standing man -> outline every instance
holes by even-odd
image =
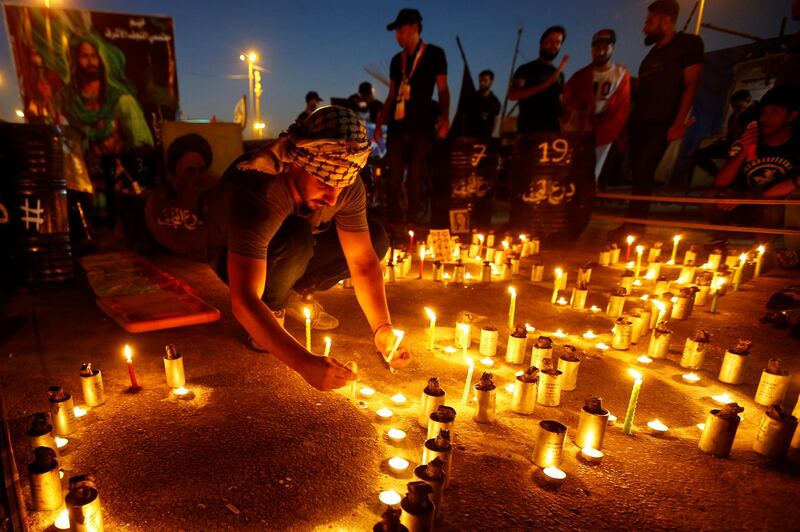
[[[383,102],[376,99],[374,95],[374,88],[370,82],[365,81],[359,84],[358,92],[350,96],[348,99],[356,112],[367,117],[367,122],[375,123],[378,115],[383,106]]]
[[[656,169],[670,143],[683,138],[691,122],[689,118],[704,62],[704,48],[702,39],[698,36],[676,31],[676,22],[679,12],[679,5],[676,0],[657,0],[648,6],[648,12],[643,30],[646,45],[654,45],[640,65],[638,89],[630,120],[631,162],[634,195],[652,195]],[[645,218],[649,210],[649,202],[630,202],[627,217]],[[626,225],[614,231],[614,236],[623,236],[630,232],[643,232],[643,225]]]
[[[441,139],[446,138],[449,128],[449,115],[450,95],[447,80],[447,64],[444,50],[437,46],[423,42],[420,36],[422,29],[422,16],[416,9],[402,9],[395,20],[386,26],[388,31],[394,31],[397,42],[403,51],[392,58],[390,68],[390,86],[387,98],[376,122],[375,141],[380,144],[382,140],[381,124],[388,123],[387,156],[390,206],[389,211],[390,219],[414,223],[422,221],[425,214],[425,191],[430,195],[432,188],[429,167],[434,134]],[[403,178],[406,171],[406,203],[402,202]],[[438,109],[432,98],[434,86],[438,89]]]
[[[380,225],[367,221],[365,188],[358,177],[367,160],[371,145],[364,124],[351,109],[327,105],[317,110],[305,120],[292,125],[288,133],[257,151],[243,155],[228,168],[218,186],[207,198],[210,263],[220,277],[229,284],[232,313],[250,335],[252,348],[269,352],[301,375],[309,384],[321,390],[336,389],[357,377],[336,359],[314,355],[282,328],[283,312],[293,292],[306,295],[303,305],[311,309],[312,325],[323,310],[310,296],[316,290],[326,290],[348,276],[352,278],[356,296],[371,328],[375,348],[396,368],[408,365],[411,356],[402,346],[389,361],[388,356],[395,339],[387,304],[379,258],[388,250],[388,239]]]
[[[615,51],[616,35],[612,29],[604,29],[597,32],[592,39],[592,63],[575,73],[567,82],[564,89],[565,129],[576,131],[593,131],[595,135],[596,156],[595,179],[599,177],[613,142],[619,135],[626,124],[631,109],[630,88],[630,74],[624,66],[613,63],[612,58]]]
[[[305,119],[318,108],[322,100],[316,91],[310,91],[305,95],[306,106],[305,110],[299,114],[296,120],[297,122],[301,122]]]
[[[490,70],[483,70],[478,77],[479,84],[478,97],[478,110],[477,123],[479,136],[486,137],[491,137],[495,129],[497,118],[501,109],[500,101],[491,89],[494,78],[494,73]]]
[[[566,37],[566,30],[561,26],[552,26],[543,33],[540,40],[540,50],[538,59],[520,66],[515,73],[508,91],[508,99],[519,102],[519,112],[517,124],[518,133],[525,134],[541,132],[560,132],[561,96],[564,81],[563,70],[570,56],[565,54],[557,69],[552,63],[559,53]]]

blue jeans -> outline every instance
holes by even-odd
[[[271,310],[276,311],[285,308],[290,290],[306,294],[329,289],[350,275],[348,267],[334,223],[326,230],[315,235],[311,227],[305,219],[297,216],[288,216],[268,245],[267,257],[267,280],[262,299]],[[389,247],[389,239],[383,227],[378,223],[371,220],[368,223],[371,242],[379,259],[385,255]],[[227,283],[227,249],[223,254],[217,269],[218,276]]]

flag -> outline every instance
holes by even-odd
[[[460,40],[457,36],[457,42],[464,63],[464,67],[462,81],[456,113],[451,126],[449,136],[456,137],[475,136],[479,134],[477,125],[478,113],[478,95],[465,55],[461,46]]]
[[[247,125],[247,100],[245,95],[240,99],[237,103],[234,109],[233,116],[233,122],[239,124],[243,131]]]

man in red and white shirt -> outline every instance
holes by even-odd
[[[565,131],[595,131],[596,159],[595,178],[599,177],[612,143],[621,132],[627,120],[631,108],[630,91],[630,75],[626,67],[612,62],[616,39],[615,31],[603,28],[592,37],[592,63],[575,73],[564,86]]]

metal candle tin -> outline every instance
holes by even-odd
[[[414,470],[414,477],[420,481],[424,482],[432,487],[432,493],[430,494],[430,498],[434,505],[434,521],[439,513],[443,497],[443,492],[445,481],[445,475],[444,470],[441,470],[438,475],[434,476],[429,475],[427,464],[418,465]]]
[[[633,287],[634,275],[632,271],[626,270],[621,277],[619,282],[619,286],[625,289],[626,294],[631,293]]]
[[[401,509],[400,524],[407,528],[408,532],[433,532],[434,526],[435,505],[430,498],[433,488],[425,482],[417,481],[408,484],[409,492],[401,501],[400,505]],[[422,497],[423,505],[410,498],[415,495],[411,494],[412,486],[420,484],[424,490],[415,497]]]
[[[722,363],[718,378],[721,382],[729,384],[741,384],[744,378],[744,369],[747,358],[748,355],[742,355],[726,350]]]
[[[511,410],[516,413],[526,415],[534,413],[537,397],[537,382],[525,382],[522,375],[518,375],[515,380],[511,404]]]
[[[610,251],[608,250],[604,250],[599,253],[598,262],[600,266],[609,266],[610,264]]]
[[[493,246],[494,245],[487,245],[486,251],[486,255],[485,260],[489,262],[493,262],[494,260],[495,254],[495,250]]]
[[[167,385],[171,388],[178,388],[185,385],[185,375],[182,355],[180,355],[172,344],[165,346],[166,353],[163,359],[165,370]]]
[[[55,434],[59,436],[66,436],[72,433],[77,429],[76,420],[74,413],[74,402],[71,395],[63,392],[60,386],[51,386],[48,390],[48,399],[50,406],[51,418],[53,423]]]
[[[27,433],[32,451],[39,447],[45,447],[50,448],[58,453],[58,449],[54,438],[52,425],[49,423],[48,414],[45,412],[39,412],[34,414],[31,427]]]
[[[528,240],[529,255],[538,255],[540,252],[541,240],[537,237],[533,237]]]
[[[97,368],[93,368],[87,363],[82,366],[80,373],[80,377],[84,401],[88,406],[93,407],[102,405],[106,401],[101,371]]]
[[[558,363],[558,371],[562,372],[561,381],[561,390],[566,391],[572,391],[576,389],[577,385],[577,380],[580,363],[580,359],[576,360],[567,360],[559,356]]]
[[[581,283],[589,284],[591,279],[592,269],[589,265],[584,265],[586,266],[579,267],[576,282]]]
[[[69,478],[69,491],[66,497],[65,502],[68,512],[71,530],[77,532],[100,532],[104,530],[100,499],[94,478],[90,475],[80,475]]]
[[[790,377],[787,373],[782,375],[770,373],[765,370],[762,373],[754,400],[758,404],[764,406],[778,405],[782,403],[788,388]]]
[[[631,344],[633,331],[633,322],[628,320],[625,316],[623,316],[616,320],[612,330],[613,335],[611,345],[612,348],[618,350],[628,350]]]
[[[522,364],[526,353],[527,335],[520,337],[514,336],[512,333],[508,338],[507,348],[505,358],[506,362],[510,364]]]
[[[620,253],[621,249],[617,247],[613,247],[610,251],[610,262],[611,264],[615,264],[619,262],[620,258]]]
[[[397,275],[396,274],[396,268],[394,262],[387,262],[385,269],[385,273],[384,277],[387,283],[395,283]]]
[[[739,424],[741,419],[738,415],[733,418],[725,418],[718,415],[720,409],[714,409],[709,412],[706,417],[704,428],[701,434],[698,446],[700,450],[711,455],[724,458],[729,456]]]
[[[691,338],[687,338],[680,362],[681,367],[689,369],[700,369],[702,366],[704,361],[704,357],[709,344],[708,342],[699,342]]]
[[[686,320],[690,317],[693,310],[694,302],[694,291],[689,289],[688,293],[682,293],[677,296],[672,308],[671,314],[671,318],[677,320]]]
[[[567,286],[568,274],[565,270],[561,276],[556,279],[557,290],[565,290]]]
[[[602,414],[591,413],[585,405],[580,412],[578,425],[576,430],[575,443],[581,449],[588,447],[599,450],[603,449],[602,448],[606,427],[608,426],[609,411],[604,409]]]
[[[418,417],[418,424],[423,428],[429,427],[430,415],[437,410],[440,405],[444,405],[445,401],[445,394],[443,389],[441,395],[434,395],[427,393],[425,388],[422,393],[420,410]]]
[[[531,273],[531,282],[541,282],[543,279],[544,271],[544,267],[543,263],[537,261],[533,263]]]
[[[776,420],[764,413],[761,420],[758,432],[753,444],[753,450],[758,453],[768,458],[775,459],[780,459],[786,456],[791,443],[792,437],[798,425],[797,419],[791,416],[786,420]]]
[[[609,299],[609,302],[607,308],[607,314],[614,319],[618,318],[622,315],[626,298],[625,296],[615,295],[612,294]]]
[[[441,406],[430,415],[427,427],[427,434],[426,439],[435,438],[442,430],[447,431],[450,436],[451,444],[454,440],[453,426],[456,415],[456,411],[451,407]]]
[[[690,249],[685,252],[684,256],[684,260],[683,264],[692,264],[696,263],[696,253],[694,250]]]
[[[474,388],[476,405],[473,418],[476,423],[493,423],[496,418],[496,387],[489,390],[482,390],[476,387],[481,383],[477,383]]]
[[[444,487],[445,489],[449,487],[451,478],[452,456],[452,445],[448,439],[447,447],[437,448],[436,443],[436,437],[426,440],[423,448],[422,459],[422,464],[426,465],[438,457],[445,464],[443,469],[445,474]],[[443,435],[446,431],[442,431]]]
[[[499,249],[495,251],[493,259],[495,266],[500,267],[502,266],[506,259],[506,254],[504,250],[503,249]]]
[[[672,333],[670,331],[656,328],[652,332],[647,355],[654,359],[661,359],[666,358],[669,350],[669,344]]]
[[[443,267],[441,261],[434,261],[432,265],[432,280],[435,282],[442,282],[443,278]]]
[[[539,429],[532,457],[534,464],[542,468],[553,466],[559,466],[561,462],[561,457],[566,436],[567,427],[557,421],[549,420],[544,420],[539,422]]]
[[[696,271],[696,267],[691,265],[686,265],[681,268],[677,281],[680,284],[689,284],[693,283]]]
[[[490,283],[492,279],[491,278],[492,274],[491,263],[487,261],[484,261],[482,266],[481,275],[481,282],[486,283]]]
[[[456,347],[460,349],[466,348],[469,349],[471,345],[471,339],[472,325],[468,322],[456,322],[454,342]]]
[[[708,269],[712,270],[717,270],[720,265],[722,257],[720,250],[716,250],[710,254],[707,261]]]
[[[552,359],[553,348],[540,348],[535,345],[533,346],[532,351],[531,361],[530,365],[538,369],[542,369],[543,359]]]
[[[512,277],[512,267],[510,261],[507,261],[502,264],[501,271],[501,280],[510,280]]]
[[[662,264],[661,262],[650,262],[648,265],[645,276],[647,279],[651,279],[656,280],[660,277]]]
[[[631,320],[631,333],[630,344],[637,344],[643,332],[646,332],[649,325],[651,315],[648,309],[646,312],[645,309],[638,308],[631,310],[630,322]]]
[[[560,405],[562,371],[558,370],[539,371],[539,381],[537,393],[537,402],[541,405],[554,407]]]
[[[454,267],[453,282],[455,284],[463,284],[465,279],[465,275],[466,269],[460,258]]]
[[[662,249],[661,247],[654,246],[650,248],[649,247],[647,261],[649,263],[655,262],[654,261],[660,257]]]
[[[486,243],[487,247],[493,248],[495,243],[495,239],[496,237],[494,231],[490,231],[487,236]]]
[[[587,296],[588,296],[588,289],[581,289],[577,288],[573,288],[570,305],[573,309],[582,310],[585,308]]]
[[[494,327],[486,326],[481,329],[479,349],[480,354],[485,357],[492,357],[496,356],[497,352],[498,330]]]
[[[63,502],[63,496],[58,464],[56,457],[56,452],[48,447],[39,447],[34,450],[35,459],[28,467],[29,478],[31,487],[31,494],[34,511],[51,511],[59,508]]]
[[[520,263],[520,259],[516,257],[512,257],[510,260],[511,266],[511,273],[515,275],[519,274]]]

